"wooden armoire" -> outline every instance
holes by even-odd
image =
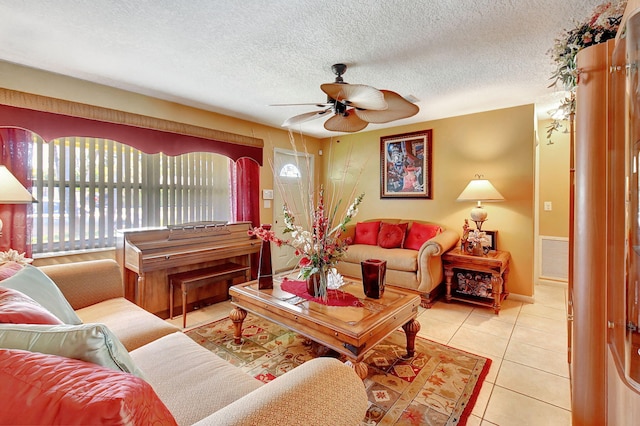
[[[574,192],[572,253],[573,271],[569,286],[571,337],[570,346],[572,391],[572,416],[574,425],[640,425],[640,354],[639,350],[640,260],[640,87],[637,67],[640,63],[640,1],[630,1],[617,39],[583,49],[576,58],[579,76],[576,98],[574,172],[571,177]]]

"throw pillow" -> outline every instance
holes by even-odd
[[[360,222],[356,223],[354,244],[377,245],[379,229],[380,227],[380,221],[375,221],[371,222]]]
[[[16,290],[2,287],[0,287],[0,323],[31,324],[63,324],[59,319],[44,308],[38,303],[26,295]]]
[[[430,239],[434,237],[441,232],[441,227],[437,225],[425,224],[414,222],[409,230],[409,231],[404,243],[404,248],[407,249],[419,250],[424,243]]]
[[[33,299],[58,318],[64,323],[69,324],[81,324],[82,322],[65,298],[60,290],[50,278],[37,268],[30,265],[26,265],[14,275],[2,281],[2,286],[20,291]]]
[[[14,275],[23,268],[23,265],[17,262],[11,261],[0,264],[0,281],[4,280]]]
[[[408,223],[392,224],[383,222],[380,227],[378,238],[378,245],[383,248],[398,248],[402,247],[405,237]]]
[[[142,377],[142,373],[135,365],[129,354],[120,341],[113,334],[107,326],[102,324],[93,324],[71,325],[0,324],[0,348],[19,349],[67,357],[86,361],[112,369],[129,373]]]
[[[176,425],[175,419],[149,384],[142,379],[123,372],[115,372],[109,369],[82,361],[58,356],[20,350],[0,349],[0,399],[4,407],[0,411],[0,424],[50,424],[83,425],[93,424],[128,425],[148,424],[159,425]]]

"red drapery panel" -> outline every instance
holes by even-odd
[[[259,199],[260,184],[259,180],[260,176],[260,168],[257,163],[247,158],[241,158],[231,167],[232,175],[232,202],[234,221],[247,221],[251,222],[253,227],[260,226],[260,212]],[[252,278],[256,280],[259,260],[259,254],[252,255],[252,266],[251,270]]]
[[[235,221],[249,221],[255,227],[260,225],[259,189],[260,185],[259,179],[260,175],[260,169],[258,164],[247,158],[242,158],[235,162],[233,181],[235,185],[233,192],[235,200],[233,200],[235,217]]]
[[[31,165],[29,149],[29,144],[31,136],[30,132],[20,129],[0,129],[0,164],[5,165],[26,189],[31,190]],[[31,257],[31,221],[28,217],[28,212],[31,207],[30,205],[0,205],[0,218],[4,224],[0,244],[0,251],[5,251],[11,248],[21,253],[25,253],[27,257]]]
[[[162,152],[168,155],[178,155],[190,152],[211,152],[220,154],[228,157],[235,161],[243,157],[249,157],[260,165],[262,164],[262,147],[256,147],[209,139],[201,137],[97,120],[4,105],[0,105],[0,127],[16,127],[33,131],[47,141],[58,138],[71,136],[101,138],[115,140],[150,154]]]

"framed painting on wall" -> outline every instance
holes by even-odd
[[[419,198],[432,199],[432,129],[420,131],[381,137],[380,142],[381,169],[380,188],[380,198]]]

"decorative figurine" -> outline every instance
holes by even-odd
[[[469,234],[469,226],[468,219],[464,219],[464,224],[462,228],[463,232],[461,240],[461,251],[466,253],[467,241]]]

